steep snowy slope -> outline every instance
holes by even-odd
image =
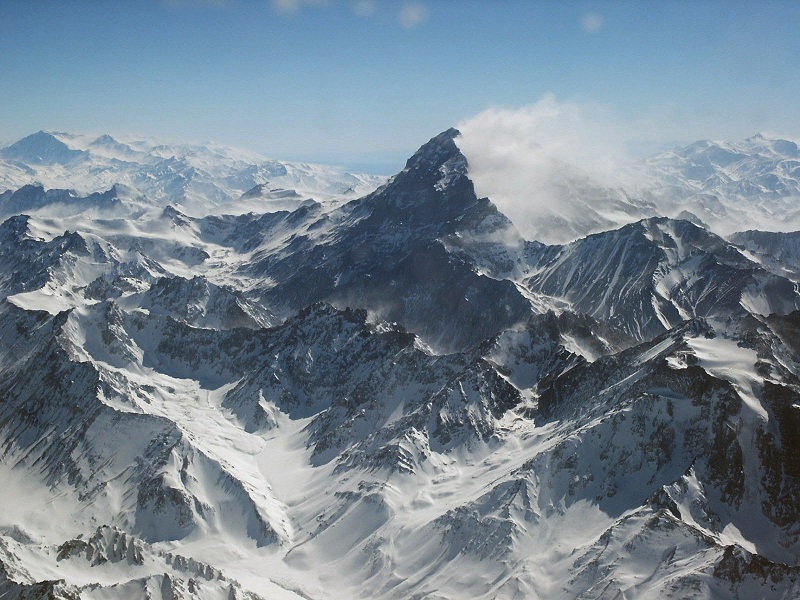
[[[772,272],[796,281],[800,278],[800,232],[777,232],[749,230],[742,232],[737,232],[728,237],[730,241],[745,250],[750,258]]]
[[[647,340],[687,319],[703,316],[715,316],[731,320],[732,326],[749,314],[768,315],[772,313],[785,314],[800,307],[800,297],[793,282],[769,271],[746,257],[735,247],[714,234],[687,221],[675,221],[665,218],[653,218],[629,225],[617,230],[596,234],[564,246],[553,246],[541,252],[535,272],[525,283],[532,291],[564,299],[575,312],[587,314],[612,326],[639,340]]]

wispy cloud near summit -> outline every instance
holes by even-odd
[[[628,127],[602,105],[573,101],[559,101],[553,94],[547,94],[535,103],[517,108],[490,108],[458,124],[462,137],[460,144],[466,145],[474,156],[502,164],[507,159],[540,162],[543,157],[578,166],[594,178],[611,183],[619,163],[628,161],[626,148],[631,136]]]
[[[541,222],[561,216],[575,218],[570,212],[577,210],[569,201],[572,187],[579,181],[590,179],[594,185],[612,187],[621,182],[620,167],[627,162],[625,128],[604,108],[586,103],[560,102],[552,95],[546,95],[536,103],[519,108],[491,108],[457,125],[462,134],[456,142],[469,161],[469,173],[479,196],[489,197],[517,226],[526,235],[553,242],[543,234]]]

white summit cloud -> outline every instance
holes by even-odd
[[[573,222],[583,216],[571,200],[575,185],[613,188],[621,183],[621,167],[628,163],[626,146],[630,132],[611,112],[600,106],[570,101],[560,102],[552,95],[547,95],[535,103],[518,108],[491,108],[459,124],[458,128],[462,134],[457,143],[469,162],[469,175],[474,183],[477,195],[488,197],[527,235],[546,241],[561,241],[541,230],[545,221],[561,217]]]

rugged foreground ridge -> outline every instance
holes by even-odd
[[[365,197],[299,201],[285,209],[235,215],[194,216],[122,186],[89,195],[27,186],[0,196],[0,330],[0,598],[685,598],[689,597],[786,599],[800,596],[800,266],[792,235],[751,231],[724,238],[698,223],[656,216],[557,246],[525,240],[490,200],[476,195],[453,129],[422,146],[401,172]],[[5,149],[4,159],[50,165],[89,160],[56,137]]]

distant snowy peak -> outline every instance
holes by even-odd
[[[171,144],[110,135],[93,136],[40,131],[0,150],[0,190],[13,190],[33,184],[56,189],[69,188],[84,196],[108,190],[116,184],[125,185],[143,194],[150,202],[161,205],[172,203],[191,213],[200,214],[211,212],[269,212],[277,209],[269,196],[263,199],[255,195],[242,199],[242,195],[257,186],[294,193],[303,200],[311,198],[319,201],[333,203],[367,194],[385,181],[385,177],[350,173],[336,167],[269,159],[255,153],[218,144]]]
[[[31,165],[42,165],[67,164],[83,156],[82,151],[70,147],[55,135],[43,131],[39,131],[22,139],[8,147],[0,150],[0,157],[6,160],[19,162]]]
[[[115,184],[105,190],[82,195],[73,190],[61,189],[45,189],[41,184],[28,184],[14,191],[7,191],[0,193],[0,218],[4,219],[13,215],[39,215],[55,224],[53,219],[64,218],[74,219],[80,222],[90,218],[117,218],[134,219],[159,208],[143,194],[134,188],[121,184]]]
[[[769,138],[760,133],[740,142],[697,141],[685,147],[655,155],[644,162],[655,176],[673,176],[675,181],[691,182],[700,189],[711,189],[723,183],[746,182],[754,186],[751,190],[759,189],[763,192],[773,192],[776,196],[795,195],[800,189],[800,152],[796,143],[785,139]],[[741,192],[749,189],[742,187]]]

